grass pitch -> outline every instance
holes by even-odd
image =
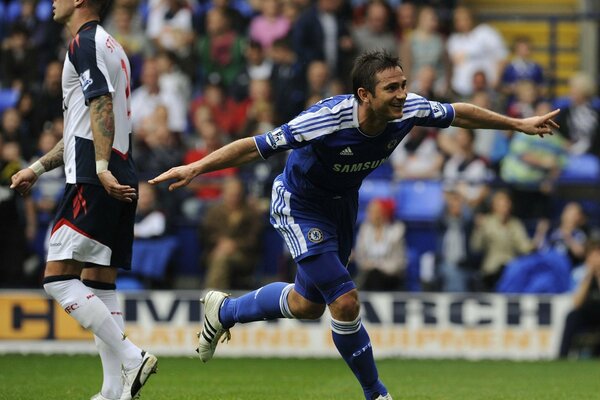
[[[471,399],[500,400],[589,400],[600,399],[600,361],[560,362],[532,362],[437,360],[418,360],[388,359],[378,361],[380,375],[396,400],[467,400]],[[142,400],[206,399],[227,400],[258,400],[275,399],[298,400],[316,399],[341,400],[362,400],[362,392],[350,371],[341,359],[217,359],[203,365],[198,359],[159,357],[159,372],[152,377],[142,392]],[[15,400],[53,400],[87,399],[99,390],[101,383],[101,368],[99,358],[90,356],[0,355],[0,399]]]

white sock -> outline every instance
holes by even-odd
[[[95,335],[94,337],[97,349],[101,359],[103,370],[103,382],[101,392],[103,396],[109,399],[120,399],[122,391],[121,362],[119,358],[104,341]],[[94,294],[103,302],[110,312],[113,319],[122,331],[124,329],[124,322],[122,314],[115,290],[107,290],[90,287]]]
[[[103,302],[87,287],[77,279],[48,282],[44,284],[45,291],[57,301],[66,312],[81,324],[85,328],[90,330],[103,341],[104,341],[119,359],[125,369],[130,369],[140,364],[142,359],[141,350],[126,338],[122,330],[111,316],[110,312]]]

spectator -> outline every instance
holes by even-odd
[[[373,0],[368,3],[366,10],[366,19],[364,24],[354,29],[352,35],[356,50],[359,54],[369,50],[376,49],[384,50],[392,54],[396,54],[398,50],[397,42],[391,27],[392,10],[388,4],[382,0]]]
[[[399,41],[404,41],[409,35],[416,26],[417,18],[417,8],[414,2],[410,1],[402,1],[396,8],[396,35]]]
[[[531,41],[529,37],[525,36],[519,36],[515,38],[513,45],[513,51],[514,55],[512,59],[506,66],[502,74],[501,80],[502,84],[500,88],[505,94],[511,96],[515,91],[515,86],[518,82],[523,80],[530,81],[534,84],[538,95],[543,93],[545,80],[542,66],[536,62],[531,57]]]
[[[184,214],[191,219],[198,218],[205,210],[209,204],[221,198],[224,184],[226,178],[236,175],[238,169],[232,168],[228,168],[222,170],[210,172],[202,175],[193,180],[187,188],[194,193],[194,198],[184,203]],[[197,133],[200,137],[200,142],[193,148],[187,151],[184,156],[184,163],[190,163],[200,160],[224,145],[224,134],[219,129],[218,125],[208,119],[204,119],[203,122],[198,121],[197,125]],[[202,110],[201,108],[196,111],[195,119],[202,118]]]
[[[297,20],[292,32],[294,50],[303,66],[307,66],[311,62],[315,60],[322,60],[326,62],[332,75],[337,76],[342,79],[346,77],[349,64],[348,58],[353,50],[353,44],[352,39],[343,19],[340,17],[339,13],[343,4],[342,0],[317,0],[314,5],[305,10]]]
[[[538,90],[534,82],[529,80],[522,80],[514,83],[514,96],[508,107],[507,115],[517,118],[523,118],[535,115],[535,109],[537,105],[541,100],[538,94]]]
[[[439,151],[436,143],[437,129],[415,126],[407,137],[399,144],[390,157],[390,161],[394,170],[394,177],[397,180],[414,179],[434,179],[440,177],[443,161],[443,157]]]
[[[206,277],[205,288],[232,289],[246,289],[254,283],[254,272],[260,252],[260,233],[262,228],[261,217],[254,208],[247,200],[243,184],[239,179],[231,178],[225,182],[222,201],[209,209],[201,223],[201,231],[207,256],[205,261]]]
[[[29,36],[29,32],[25,26],[17,24],[12,27],[9,35],[2,43],[0,51],[0,86],[12,88],[18,91],[23,91],[27,89],[31,89],[31,85],[37,81],[38,69],[37,52],[33,46]]]
[[[282,39],[274,42],[271,53],[274,65],[271,77],[273,99],[276,115],[276,125],[289,120],[299,114],[304,108],[305,92],[305,69],[288,41]]]
[[[197,41],[196,50],[196,55],[198,59],[200,68],[199,75],[202,82],[221,83],[226,87],[230,86],[242,71],[245,63],[244,57],[245,39],[232,28],[231,20],[225,11],[219,8],[213,8],[207,13],[206,24],[206,35],[202,37]]]
[[[561,214],[559,224],[546,235],[541,246],[543,249],[557,251],[567,255],[573,267],[580,265],[584,261],[585,251],[585,244],[587,240],[587,236],[583,228],[586,222],[586,217],[582,207],[578,202],[569,202],[564,207]]]
[[[569,96],[570,104],[560,112],[557,118],[557,122],[560,126],[559,131],[569,142],[569,153],[573,155],[578,155],[586,153],[593,154],[600,157],[600,111],[594,108],[591,101],[596,91],[594,80],[588,75],[584,73],[577,73],[571,77],[569,82],[570,92]]]
[[[407,264],[405,244],[405,226],[401,222],[393,220],[394,205],[391,201],[382,199],[374,199],[368,205],[366,218],[359,228],[354,253],[359,275],[357,279],[361,288],[367,291],[376,291],[381,290],[386,291],[399,290],[403,289],[404,274]]]
[[[182,162],[182,152],[178,143],[177,134],[170,131],[166,123],[161,119],[161,115],[167,114],[165,106],[159,106],[156,110],[156,114],[149,118],[148,124],[152,128],[145,131],[144,140],[138,150],[136,158],[137,167],[141,176],[149,176],[159,171],[170,168]]]
[[[63,97],[61,83],[63,66],[61,62],[56,60],[49,62],[45,70],[44,79],[40,90],[34,92],[35,96],[34,114],[36,118],[33,118],[34,124],[30,129],[37,134],[41,132],[45,123],[50,122],[54,123],[58,119],[62,120],[63,116],[62,103]]]
[[[501,276],[506,264],[519,255],[526,254],[533,250],[534,246],[528,235],[522,222],[511,214],[512,202],[507,192],[498,190],[492,197],[491,213],[475,218],[475,226],[470,239],[470,245],[473,251],[481,254],[483,259],[481,269],[482,277],[484,286],[487,291],[494,291],[497,282]]]
[[[426,95],[431,95],[435,98],[443,97],[447,95],[449,88],[450,65],[446,51],[444,39],[438,31],[438,17],[434,8],[426,6],[419,11],[417,28],[407,35],[402,45],[402,59],[404,72],[411,84],[411,90]],[[425,76],[434,78],[433,84],[428,85]],[[426,93],[428,87],[431,87],[430,93]],[[424,74],[430,71],[428,75]]]
[[[24,158],[29,159],[33,154],[34,140],[26,129],[27,125],[23,123],[20,113],[16,108],[8,108],[1,114],[0,129],[0,135],[4,138],[5,142],[9,142],[13,141],[18,143],[20,149],[19,153],[23,155]]]
[[[187,57],[191,52],[191,45],[193,41],[193,37],[192,14],[185,0],[151,0],[146,32],[147,36],[153,41],[155,48],[161,51],[165,51],[173,52],[180,59]]]
[[[335,88],[334,81],[331,77],[326,62],[317,60],[309,63],[306,75],[307,85],[307,99],[313,96],[319,97],[319,99],[327,98],[340,93],[335,92]],[[316,101],[311,101],[310,105],[316,103]]]
[[[459,127],[454,135],[454,140],[456,143],[456,149],[445,162],[442,169],[442,177],[445,185],[451,187],[465,199],[466,205],[474,209],[478,209],[489,193],[489,188],[488,184],[491,174],[484,160],[477,156],[474,151],[474,144],[475,134],[472,130]]]
[[[34,238],[37,222],[33,202],[29,196],[23,197],[19,196],[16,191],[10,189],[12,175],[19,171],[23,166],[18,143],[13,141],[6,141],[0,137],[0,221],[0,263],[3,273],[3,280],[2,287],[28,287],[34,283],[27,275],[24,269],[24,263],[27,257],[27,241]]]
[[[243,129],[246,119],[246,108],[237,103],[234,98],[227,94],[226,89],[222,83],[217,83],[209,82],[204,88],[203,94],[193,100],[190,107],[191,113],[194,117],[198,108],[203,108],[208,114],[210,120],[214,122],[222,133],[228,138],[238,135]],[[198,129],[197,124],[194,128]]]
[[[469,242],[473,229],[473,215],[472,211],[461,194],[450,186],[445,191],[445,204],[444,211],[437,225],[437,236],[439,240],[436,257],[436,266],[441,282],[441,289],[445,292],[466,292],[471,289],[470,284],[476,268],[474,256],[471,251]]]
[[[131,73],[130,85],[132,89],[137,87],[139,83],[144,57],[148,56],[152,53],[151,45],[147,37],[141,29],[136,29],[133,23],[133,11],[128,7],[120,6],[115,8],[112,13],[112,17],[114,22],[113,27],[108,31],[123,47],[130,61]]]
[[[141,72],[141,85],[132,92],[131,97],[131,118],[134,131],[137,135],[144,135],[141,131],[141,125],[143,120],[153,115],[157,107],[164,104],[161,94],[159,82],[159,72],[156,58],[145,58]]]
[[[450,36],[447,43],[447,49],[453,68],[453,73],[450,86],[459,97],[466,98],[472,95],[474,91],[473,84],[473,77],[477,71],[482,71],[491,88],[495,88],[498,84],[505,60],[508,54],[500,34],[491,26],[484,24],[476,24],[470,10],[463,6],[458,6],[454,11],[454,31]]]
[[[567,315],[565,323],[559,351],[559,358],[567,358],[571,349],[575,338],[579,334],[600,329],[600,242],[596,239],[588,242],[586,246],[586,256],[584,264],[585,275],[577,288],[573,298],[574,307],[572,311]]]
[[[249,41],[244,51],[245,62],[243,69],[232,84],[232,85],[229,91],[236,101],[242,101],[248,97],[249,85],[252,80],[268,80],[270,77],[272,72],[273,66],[271,59],[267,58],[265,52],[260,43],[253,41]]]
[[[250,39],[259,43],[268,53],[274,41],[286,37],[290,30],[291,26],[290,20],[282,14],[282,0],[263,0],[260,5],[260,14],[254,17],[250,23],[249,32]]]
[[[510,142],[509,151],[502,161],[500,168],[500,175],[503,181],[510,187],[514,209],[514,214],[519,218],[524,220],[545,219],[550,215],[551,195],[554,189],[556,180],[559,176],[560,172],[566,161],[565,140],[559,135],[553,135],[542,138],[535,136],[514,135]],[[543,112],[544,108],[538,108],[535,112]]]
[[[168,128],[174,132],[181,133],[186,132],[187,126],[187,112],[191,95],[191,83],[189,78],[180,69],[174,54],[170,52],[159,52],[156,59],[159,76],[159,84],[162,103],[168,110]]]
[[[157,238],[163,236],[166,231],[166,218],[158,203],[157,193],[157,189],[153,186],[144,181],[140,181],[138,189],[138,202],[136,212],[134,228],[134,239],[144,239]]]
[[[243,35],[247,32],[249,20],[248,5],[245,0],[200,0],[200,3],[205,3],[206,4],[199,13],[196,13],[195,22],[195,29],[200,37],[207,34],[208,25],[207,20],[208,16],[208,12],[214,9],[218,9],[226,15],[231,24],[231,26],[239,35]]]

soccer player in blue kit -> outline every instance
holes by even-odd
[[[393,398],[379,379],[368,334],[361,322],[357,289],[346,268],[352,245],[359,187],[366,176],[385,161],[413,126],[482,128],[512,130],[534,135],[550,134],[557,125],[552,119],[559,110],[540,116],[516,120],[467,103],[441,104],[407,92],[407,82],[398,59],[380,50],[363,54],[356,59],[352,72],[353,94],[337,96],[320,101],[289,122],[265,134],[235,141],[192,164],[173,168],[151,180],[152,184],[174,179],[169,191],[186,185],[197,175],[266,158],[278,152],[291,150],[284,172],[276,178],[273,186],[271,206],[271,223],[283,237],[298,267],[294,284],[275,282],[235,299],[220,291],[208,291],[202,300],[205,307],[203,328],[199,338],[199,356],[204,363],[211,360],[220,337],[230,338],[229,330],[234,324],[281,318],[317,319],[329,307],[333,342],[361,385],[367,400],[388,400]]]

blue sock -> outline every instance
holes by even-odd
[[[333,341],[339,352],[355,375],[362,387],[367,400],[371,400],[371,396],[377,393],[385,396],[388,392],[384,385],[378,380],[378,373],[373,356],[370,339],[366,330],[362,324],[359,316],[356,320],[348,322],[331,319]]]
[[[289,309],[287,297],[294,285],[283,282],[275,282],[248,293],[238,298],[228,298],[224,301],[219,313],[220,321],[227,330],[238,322],[242,323],[283,318],[294,318]]]

